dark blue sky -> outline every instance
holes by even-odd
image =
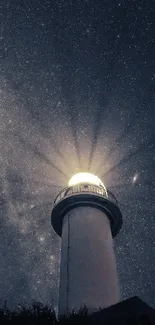
[[[154,33],[155,27],[155,5],[153,0],[142,1],[93,1],[89,0],[33,1],[2,0],[0,6],[0,158],[1,162],[0,177],[1,196],[0,203],[0,295],[1,303],[8,299],[8,305],[12,307],[17,303],[31,303],[31,298],[57,306],[60,250],[60,240],[50,226],[50,216],[54,198],[61,187],[66,186],[70,177],[78,171],[88,171],[97,174],[118,199],[124,220],[123,228],[115,241],[115,248],[122,295],[122,299],[137,295],[153,306],[155,305],[155,137],[155,41]]]

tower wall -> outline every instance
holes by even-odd
[[[117,274],[115,257],[113,249],[113,244],[109,220],[103,212],[93,207],[77,207],[68,212],[63,219],[61,251],[60,279],[59,296],[59,315],[65,314],[73,310],[78,311],[82,305],[86,305],[90,312],[96,311],[100,308],[104,308],[119,302],[120,298]]]

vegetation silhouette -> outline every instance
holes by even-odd
[[[148,315],[142,313],[140,317],[135,319],[131,317],[124,319],[123,317],[121,320],[121,314],[119,319],[114,317],[114,319],[109,321],[103,319],[102,316],[96,318],[96,322],[94,315],[99,313],[103,310],[101,308],[99,312],[93,313],[93,317],[88,313],[88,309],[85,305],[77,312],[73,311],[64,316],[58,317],[53,307],[52,306],[44,305],[39,302],[35,302],[33,299],[31,306],[27,308],[19,304],[17,310],[11,311],[7,306],[7,301],[5,301],[3,308],[0,308],[0,323],[1,325],[5,324],[6,325],[11,323],[16,325],[20,324],[25,325],[35,325],[39,324],[48,325],[48,324],[53,325],[59,325],[57,324],[64,325],[68,324],[71,325],[100,325],[100,324],[105,325],[125,324],[126,325],[151,325],[155,324],[151,322]]]

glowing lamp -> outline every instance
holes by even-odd
[[[104,187],[104,185],[100,179],[95,175],[90,173],[82,172],[80,173],[76,173],[78,174],[73,175],[69,181],[68,185],[70,186],[74,186],[80,183],[89,183],[93,185],[100,186]]]

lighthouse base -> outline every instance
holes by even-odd
[[[113,249],[113,243],[110,224],[108,217],[104,213],[104,212],[92,207],[84,206],[72,209],[63,218],[61,253],[60,276],[59,303],[59,314],[62,315],[72,311],[74,307],[75,312],[76,312],[85,305],[91,313],[115,304],[120,301],[120,297],[117,274],[115,257]]]

